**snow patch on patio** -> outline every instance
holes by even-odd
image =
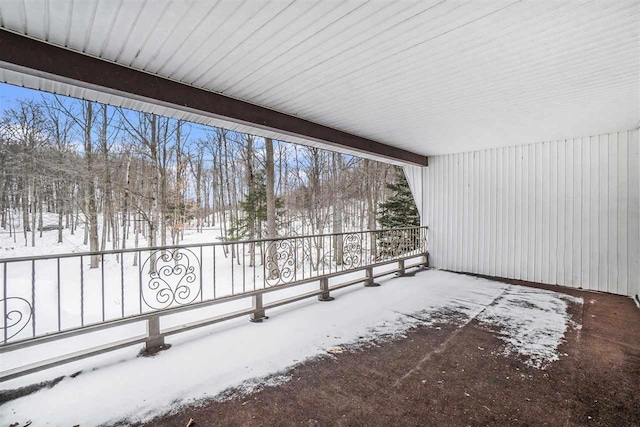
[[[126,349],[3,383],[2,388],[9,389],[83,370],[81,374],[74,377],[67,376],[54,386],[0,405],[0,426],[30,420],[36,425],[71,425],[92,426],[122,421],[133,422],[144,421],[175,410],[183,405],[196,404],[207,399],[226,399],[250,394],[265,387],[276,386],[289,380],[287,373],[292,367],[316,357],[330,356],[328,349],[335,347],[350,349],[401,338],[411,329],[421,326],[434,327],[445,322],[462,327],[477,318],[481,324],[497,331],[506,344],[506,350],[526,356],[534,367],[557,360],[557,350],[569,325],[568,303],[577,302],[563,294],[520,287],[458,274],[432,270],[419,273],[414,277],[380,280],[382,286],[375,288],[351,287],[334,292],[335,302],[325,303],[308,300],[271,310],[269,319],[261,324],[253,324],[242,318],[168,338],[172,348],[149,358],[135,358],[136,349]]]
[[[568,309],[569,304],[583,304],[583,299],[546,290],[516,286],[509,286],[497,300],[478,315],[478,322],[497,333],[499,338],[506,343],[505,354],[518,354],[523,356],[527,365],[537,368],[544,368],[559,358],[558,347],[563,341],[564,336],[569,327],[580,328],[571,319]]]

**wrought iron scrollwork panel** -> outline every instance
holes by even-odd
[[[362,252],[363,254],[361,234],[357,233],[349,234],[344,236],[343,241],[342,261],[345,269],[350,269],[360,267],[362,264]]]
[[[2,338],[4,338],[6,334],[6,340],[9,340],[17,335],[32,321],[33,309],[30,302],[23,298],[19,297],[8,297],[5,299],[0,299],[0,308],[6,303],[7,310],[1,326],[3,330]]]
[[[295,280],[296,272],[296,248],[294,240],[276,240],[268,243],[266,247],[265,256],[265,282],[267,286],[276,286],[286,284]]]
[[[186,248],[155,250],[146,260],[141,269],[143,275],[147,277],[146,284],[143,276],[141,293],[145,304],[150,308],[155,310],[164,309],[176,304],[185,305],[194,302],[200,293],[198,275],[200,271],[200,261],[194,252]]]

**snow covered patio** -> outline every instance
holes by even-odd
[[[20,393],[19,386],[66,376],[54,385],[0,405],[0,424],[31,421],[38,426],[55,419],[55,425],[90,425],[145,422],[151,425],[185,425],[190,417],[199,425],[357,424],[390,425],[401,419],[403,424],[440,425],[523,425],[565,422],[569,425],[632,425],[640,422],[640,391],[635,383],[640,373],[640,313],[629,298],[553,287],[554,291],[515,285],[441,271],[423,270],[410,277],[385,279],[378,288],[355,287],[334,292],[335,302],[306,301],[271,310],[269,321],[254,325],[242,319],[179,335],[168,341],[174,347],[153,357],[135,357],[137,349],[127,349],[6,382],[3,401]]]

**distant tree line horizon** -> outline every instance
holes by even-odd
[[[59,244],[63,239],[63,230],[83,233],[83,242],[92,251],[127,248],[128,242],[138,247],[140,235],[149,247],[181,243],[186,227],[218,229],[222,239],[228,241],[291,235],[334,233],[357,230],[372,230],[384,223],[390,209],[397,209],[392,224],[402,224],[402,211],[408,211],[406,225],[416,225],[414,200],[406,200],[407,183],[399,167],[371,160],[217,128],[207,128],[193,137],[191,123],[150,113],[137,112],[93,102],[45,94],[38,98],[15,100],[0,116],[0,229],[34,247],[44,230],[57,230]],[[401,198],[380,212],[380,205],[393,195]],[[44,217],[58,219],[55,223],[44,224]]]

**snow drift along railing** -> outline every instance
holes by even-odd
[[[0,372],[0,381],[134,344],[144,343],[147,351],[163,346],[165,336],[249,314],[252,321],[263,321],[266,309],[314,296],[329,302],[331,290],[363,282],[370,287],[377,276],[398,272],[403,275],[406,268],[427,264],[427,226],[394,229],[197,244],[0,259],[0,272],[2,279],[0,338],[0,353],[11,351],[131,323],[147,321],[147,334],[115,342]],[[160,329],[160,317],[243,298],[252,298],[252,307],[213,318],[209,317],[171,328]],[[263,304],[263,294],[315,281],[320,283],[317,290]],[[362,270],[367,275],[329,286],[329,278]],[[375,275],[372,267],[398,262],[396,269]],[[419,264],[404,266],[404,260],[421,257]]]

